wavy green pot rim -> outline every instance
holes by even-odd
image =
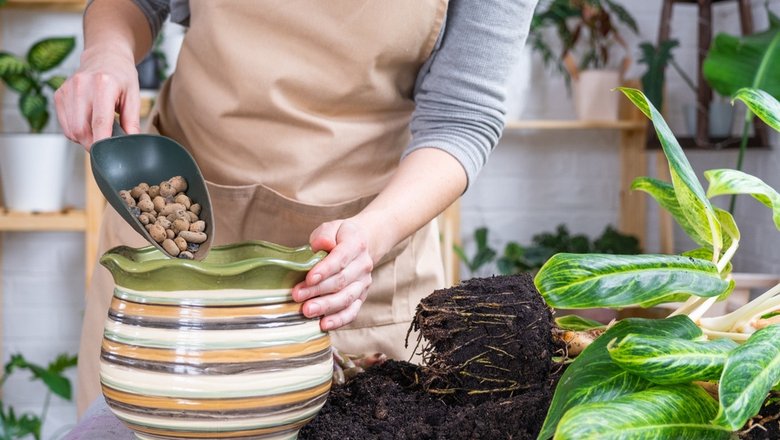
[[[212,247],[206,258],[202,261],[173,258],[168,257],[153,246],[138,248],[123,246],[113,247],[100,258],[100,263],[111,272],[117,285],[127,288],[141,290],[207,290],[230,289],[278,289],[291,287],[304,278],[306,273],[327,255],[326,251],[313,252],[308,245],[293,248],[258,240]]]

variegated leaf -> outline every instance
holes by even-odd
[[[780,132],[780,102],[768,93],[762,90],[751,88],[741,88],[733,97],[734,100],[740,100],[744,102],[752,112],[767,124],[776,130]]]
[[[717,248],[722,248],[722,240],[720,228],[712,206],[698,180],[690,164],[677,140],[661,115],[640,90],[622,87],[621,91],[652,121],[669,165],[674,192],[682,212],[689,224],[697,233],[699,237],[707,239],[707,243]]]
[[[707,246],[711,241],[711,236],[703,237],[699,235],[699,231],[692,227],[681,208],[679,204],[672,184],[656,179],[649,177],[637,177],[632,184],[632,189],[637,190],[644,191],[655,199],[663,209],[667,210],[686,233],[693,241],[702,246]]]
[[[683,252],[681,255],[686,257],[690,257],[707,261],[712,261],[713,257],[712,249],[708,248],[699,248]],[[722,278],[726,275],[732,272],[732,265],[730,261],[721,273]],[[724,292],[727,294],[731,292],[731,288],[728,292]]]
[[[737,170],[727,169],[716,169],[706,171],[704,174],[709,182],[709,187],[707,193],[708,197],[713,197],[721,195],[738,194],[749,194],[771,209],[776,228],[780,230],[780,194],[760,179],[751,175]]]
[[[564,330],[578,331],[600,329],[606,328],[606,325],[594,320],[589,319],[576,315],[566,315],[561,317],[555,318],[555,322],[558,327]]]
[[[731,352],[726,362],[719,384],[720,409],[714,423],[733,430],[738,430],[752,417],[758,413],[770,390],[780,379],[780,325],[772,325],[757,331],[741,346]]]
[[[721,279],[716,267],[712,262],[686,257],[670,255],[560,254],[555,255],[546,262],[537,274],[534,281],[537,288],[551,307],[575,309],[599,307],[622,307],[634,305],[647,307],[668,301],[678,301],[690,295],[705,297],[719,296],[730,289],[730,283]]]
[[[30,66],[35,70],[39,72],[44,72],[52,69],[61,63],[73,50],[75,46],[75,38],[71,37],[55,37],[42,40],[33,45],[28,52],[27,59]]]
[[[586,403],[607,401],[651,387],[652,383],[626,371],[613,362],[606,348],[609,341],[630,334],[657,335],[691,339],[701,336],[701,330],[686,316],[681,315],[661,320],[630,318],[616,323],[584,350],[567,368],[559,381],[538,440],[546,440],[553,436],[559,421],[568,410]]]
[[[736,343],[728,339],[720,339],[713,341],[692,341],[687,339],[637,335],[631,334],[607,346],[612,360],[628,371],[656,384],[680,384],[703,380],[715,380],[720,377],[729,352],[738,347]]]
[[[23,73],[27,69],[27,65],[24,61],[9,53],[4,52],[0,52],[0,77],[4,78],[10,75],[17,75]]]
[[[639,440],[662,439],[689,440],[725,440],[731,437],[731,430],[709,423],[710,419],[717,412],[717,402],[699,386],[687,384],[670,387],[656,387],[624,396],[607,402],[598,402],[585,404],[572,409],[565,414],[555,434],[554,440]]]

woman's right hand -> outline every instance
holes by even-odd
[[[87,49],[82,54],[79,69],[55,92],[55,102],[58,119],[66,137],[82,145],[88,150],[94,142],[111,136],[115,112],[119,112],[121,125],[127,134],[140,133],[140,96],[138,78],[132,51],[124,53],[113,47],[95,46]]]

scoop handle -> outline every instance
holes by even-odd
[[[116,118],[113,123],[112,130],[112,137],[123,136],[127,135],[126,134],[126,133],[121,126],[118,120]]]

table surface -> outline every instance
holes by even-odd
[[[136,438],[131,430],[124,425],[110,410],[105,402],[104,398],[101,395],[90,407],[76,426],[65,438],[65,440],[103,440],[107,439],[116,440],[135,440]]]

